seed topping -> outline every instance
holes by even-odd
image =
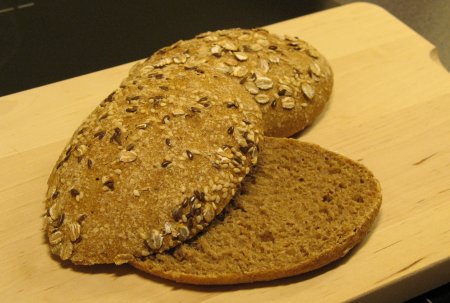
[[[163,242],[163,238],[161,234],[161,233],[156,230],[152,230],[150,237],[150,238],[145,240],[145,244],[151,249],[153,250],[157,250],[160,248],[161,248]]]
[[[227,104],[227,108],[238,108],[238,105],[234,102],[228,102]]]
[[[189,236],[190,233],[188,228],[185,226],[180,226],[178,229],[178,237],[181,241],[185,241]]]
[[[246,61],[248,58],[247,54],[243,52],[234,52],[234,56],[235,56],[237,60],[242,61]]]
[[[188,198],[184,198],[184,199],[181,204],[181,205],[184,209],[187,205],[188,206],[189,203],[189,199]]]
[[[191,151],[187,150],[186,149],[186,154],[189,160],[193,160],[193,155]]]
[[[121,145],[121,132],[120,128],[116,127],[114,130],[114,134],[112,136],[111,135],[110,142],[115,142],[119,145]]]
[[[212,221],[214,219],[215,213],[215,212],[211,204],[209,203],[207,203],[204,208],[202,213],[203,215],[204,220],[208,223]]]
[[[70,195],[71,193],[72,197],[76,197],[76,196],[80,195],[80,193],[77,189],[73,188],[70,190]]]
[[[172,162],[173,161],[165,160],[161,163],[161,165],[164,169],[165,168],[169,166]]]
[[[169,115],[165,115],[162,119],[162,124],[166,124],[168,120],[169,121],[170,120],[170,116]]]
[[[320,67],[316,62],[312,62],[309,67],[310,70],[314,75],[319,76],[320,76],[321,71]]]
[[[221,56],[222,48],[220,45],[213,45],[215,46],[211,47],[211,52],[214,56],[219,57]]]
[[[73,222],[67,224],[69,232],[69,235],[70,241],[75,242],[80,236],[81,227],[80,224],[76,223],[77,222]]]
[[[254,97],[257,102],[257,103],[261,104],[265,104],[269,102],[270,101],[269,97],[265,94],[259,94]]]
[[[247,90],[250,93],[255,95],[259,93],[259,89],[258,88],[255,84],[256,83],[248,81],[246,82],[245,82],[244,86]]]
[[[132,162],[136,160],[137,159],[137,155],[135,151],[129,150],[131,151],[126,150],[122,150],[119,155],[119,161],[126,163]]]
[[[315,90],[314,89],[310,84],[306,83],[302,83],[301,88],[301,89],[304,94],[308,99],[312,99],[313,98],[315,94]]]
[[[181,220],[183,213],[181,208],[175,208],[172,212],[172,218],[177,222]]]
[[[60,254],[60,258],[63,260],[66,260],[70,258],[73,252],[73,245],[71,242],[67,241],[65,242],[64,242],[61,248]]]
[[[295,102],[293,98],[291,97],[284,97],[281,99],[282,107],[285,109],[293,109],[295,106]]]
[[[114,185],[114,181],[112,180],[108,180],[102,184],[105,186],[112,191],[113,191],[115,187]]]
[[[272,80],[270,78],[266,77],[262,76],[264,77],[258,77],[255,82],[256,86],[261,89],[266,90],[272,88],[273,84]]]
[[[99,139],[99,140],[103,139],[104,135],[105,137],[106,131],[102,130],[103,131],[100,131],[94,134],[94,137]]]
[[[53,245],[59,244],[62,240],[63,239],[63,235],[61,231],[56,231],[49,235],[49,243]]]
[[[199,108],[195,107],[191,107],[191,111],[194,113],[200,113],[201,111]]]
[[[231,41],[225,40],[226,41],[221,41],[220,44],[224,49],[231,51],[237,51],[237,46],[233,43]]]
[[[232,75],[236,77],[243,77],[248,73],[248,69],[244,66],[237,66],[233,67]]]
[[[54,200],[59,196],[60,192],[56,190],[55,191],[52,195],[51,197],[53,201]]]
[[[139,129],[145,129],[149,126],[148,125],[147,123],[144,123],[136,125],[136,128]]]

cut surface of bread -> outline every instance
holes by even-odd
[[[312,46],[296,37],[279,37],[263,29],[231,29],[212,32],[208,32],[198,35],[193,39],[178,42],[160,50],[148,60],[136,66],[135,71],[139,72],[139,66],[175,64],[185,63],[192,67],[208,65],[229,76],[244,87],[261,109],[263,115],[264,131],[266,136],[287,137],[300,131],[312,123],[322,110],[330,96],[333,83],[333,77],[331,69],[324,57]]]
[[[348,251],[364,238],[375,219],[381,204],[381,190],[378,182],[370,171],[362,165],[344,157],[315,145],[290,139],[266,138],[263,147],[255,173],[245,179],[241,192],[202,234],[165,253],[157,254],[130,263],[137,268],[160,277],[191,284],[231,284],[270,280],[295,275],[316,269],[344,256]]]
[[[47,213],[45,217],[46,230],[52,252],[64,260],[68,259],[77,264],[115,263],[121,264],[157,251],[162,251],[190,238],[206,227],[231,199],[242,180],[257,160],[258,145],[262,132],[261,112],[244,90],[232,80],[207,66],[195,69],[180,64],[157,67],[148,66],[132,79],[123,82],[117,90],[102,102],[77,130],[59,158],[48,182],[49,188],[46,200]]]

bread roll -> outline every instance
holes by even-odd
[[[98,106],[76,131],[59,158],[48,182],[49,188],[46,201],[46,230],[52,252],[64,260],[69,260],[77,264],[113,263],[120,264],[170,248],[192,237],[207,226],[231,199],[242,180],[256,162],[262,132],[261,113],[251,98],[233,81],[224,75],[206,66],[193,69],[183,64],[154,67],[146,66],[140,74],[125,82]]]
[[[290,139],[266,138],[261,153],[256,173],[246,179],[241,193],[209,227],[195,238],[165,253],[153,255],[131,263],[137,268],[157,276],[180,282],[192,284],[232,284],[271,280],[295,275],[316,269],[342,257],[368,234],[381,205],[381,190],[378,182],[370,171],[362,165],[351,160],[315,145]]]
[[[331,68],[324,57],[313,47],[306,42],[294,37],[278,37],[263,29],[231,29],[204,33],[197,36],[193,39],[178,42],[168,47],[163,48],[139,66],[175,64],[184,63],[192,67],[206,65],[211,66],[225,74],[244,87],[262,110],[265,136],[288,137],[302,130],[313,122],[323,109],[331,94],[333,79]]]

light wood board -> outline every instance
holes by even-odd
[[[95,106],[116,87],[125,76],[131,63],[0,98],[0,269],[0,293],[2,302],[36,301],[57,302],[162,302],[303,302],[333,302],[351,300],[385,302],[406,299],[450,280],[450,76],[432,57],[434,46],[389,14],[376,6],[360,3],[345,6],[266,27],[276,33],[296,35],[312,43],[329,58],[335,74],[335,86],[331,103],[315,125],[302,134],[301,139],[313,142],[362,162],[371,169],[381,182],[384,198],[381,212],[373,231],[366,240],[344,259],[313,273],[272,282],[241,286],[211,287],[194,287],[176,284],[142,274],[127,266],[75,267],[52,258],[45,243],[42,229],[43,200],[48,176],[59,154],[74,130]]]

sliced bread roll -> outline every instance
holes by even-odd
[[[258,145],[262,131],[260,111],[245,91],[231,79],[216,71],[207,67],[192,69],[181,64],[154,68],[148,67],[130,81],[126,81],[116,91],[103,101],[77,130],[59,158],[48,182],[49,188],[46,201],[47,214],[45,218],[47,233],[52,252],[64,260],[68,259],[77,264],[115,263],[119,264],[170,248],[190,238],[206,227],[231,199],[242,180],[257,160]]]
[[[246,30],[242,29],[232,29],[204,33],[197,36],[193,39],[179,42],[162,49],[141,65],[162,66],[168,64],[185,63],[193,68],[205,64],[212,66],[223,73],[228,75],[245,88],[262,110],[265,135],[269,136],[284,137],[290,136],[310,125],[319,114],[328,100],[332,89],[333,79],[331,68],[325,59],[317,50],[307,43],[295,37],[278,37],[263,29]],[[135,70],[139,71],[139,64]]]
[[[288,139],[266,138],[256,172],[245,180],[242,192],[206,230],[195,238],[165,253],[153,255],[138,261],[133,261],[132,265],[139,269],[160,277],[191,284],[230,284],[269,280],[295,275],[316,269],[344,256],[348,251],[364,238],[375,219],[381,204],[381,190],[378,182],[367,168],[353,161],[315,145]]]

